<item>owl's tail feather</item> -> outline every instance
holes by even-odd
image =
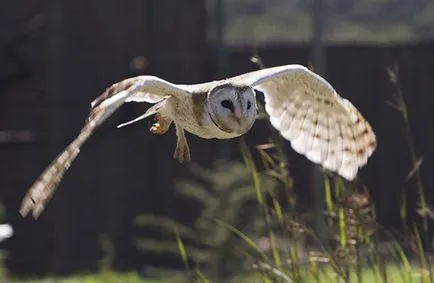
[[[24,218],[31,210],[34,218],[37,219],[44,209],[46,204],[52,196],[65,173],[77,156],[81,147],[92,134],[95,128],[95,123],[86,123],[80,133],[66,148],[46,169],[31,187],[21,203],[20,213]]]

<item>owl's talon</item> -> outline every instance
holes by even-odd
[[[154,123],[150,129],[150,132],[153,134],[157,134],[161,135],[166,133],[170,125],[170,122],[166,120],[164,120],[157,112],[156,117],[156,123]]]
[[[150,129],[150,132],[153,134],[160,134],[160,135],[165,133],[164,129],[161,127],[159,123],[154,123]]]

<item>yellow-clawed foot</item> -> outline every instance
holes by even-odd
[[[154,123],[150,129],[150,132],[153,134],[164,134],[164,131],[163,133],[162,128],[159,123]]]
[[[156,123],[154,123],[150,129],[150,132],[153,134],[157,134],[161,135],[164,134],[168,131],[171,121],[170,120],[166,120],[163,118],[157,113],[155,117],[156,117]]]

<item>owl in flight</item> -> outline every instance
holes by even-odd
[[[206,139],[228,139],[238,137],[249,131],[257,117],[255,90],[259,90],[264,94],[265,108],[271,123],[290,144],[294,150],[305,156],[311,161],[350,180],[354,179],[359,168],[366,164],[369,157],[376,148],[376,137],[370,125],[353,105],[347,100],[339,96],[331,85],[323,78],[301,65],[286,65],[254,71],[223,80],[191,85],[177,85],[154,76],[139,76],[130,78],[114,84],[91,103],[90,113],[80,133],[48,167],[31,187],[21,203],[20,214],[25,217],[31,210],[35,219],[40,215],[66,171],[77,156],[83,143],[90,137],[97,127],[126,102],[144,102],[153,104],[143,115],[117,127],[127,125],[152,115],[156,116],[156,123],[149,129],[152,134],[165,134],[173,122],[176,130],[177,142],[174,154],[174,158],[181,162],[190,160],[190,151],[184,131]]]

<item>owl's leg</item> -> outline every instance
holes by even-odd
[[[177,143],[175,151],[173,157],[179,161],[181,163],[185,161],[188,162],[190,161],[190,152],[188,144],[185,135],[184,129],[177,124],[175,122],[177,138]]]
[[[153,134],[157,134],[161,135],[166,133],[168,130],[172,121],[171,119],[165,119],[158,113],[157,112],[155,116],[156,118],[156,123],[154,123],[150,129],[150,132]]]

